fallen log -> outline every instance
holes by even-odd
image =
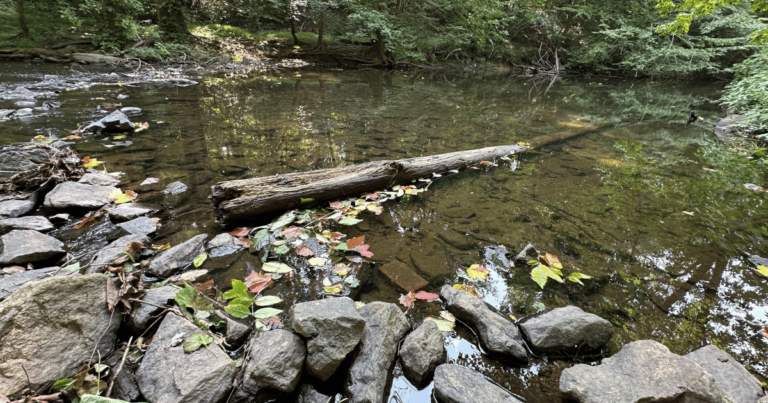
[[[505,145],[437,155],[396,160],[375,161],[356,165],[305,172],[301,172],[221,182],[212,186],[212,193],[210,197],[214,204],[216,217],[221,223],[229,223],[239,220],[248,219],[297,207],[303,199],[311,198],[317,201],[336,200],[383,189],[393,185],[407,183],[420,178],[431,178],[433,173],[441,173],[453,170],[464,170],[471,164],[522,152],[526,149],[519,145]],[[533,139],[530,143],[538,147],[547,144],[594,131],[599,127],[588,125],[579,132],[562,132]]]

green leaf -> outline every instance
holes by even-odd
[[[539,265],[531,271],[531,275],[535,282],[539,284],[542,289],[543,289],[547,281],[548,277],[546,273],[543,269],[541,268],[545,266]]]
[[[187,338],[184,342],[183,347],[185,353],[191,353],[197,350],[202,346],[207,346],[213,342],[213,338],[211,336],[202,334],[193,334]]]
[[[355,276],[350,276],[345,279],[345,283],[346,283],[352,288],[356,288],[361,285]]]
[[[194,302],[197,297],[197,292],[195,289],[185,282],[185,288],[178,291],[174,297],[174,299],[181,309],[181,311],[187,315],[191,320],[192,316],[187,310],[187,308],[194,308]]]
[[[254,236],[250,248],[250,253],[254,253],[266,246],[268,244],[270,232],[266,229],[260,229]]]
[[[549,267],[545,265],[540,264],[537,268],[541,269],[548,277],[557,281],[561,283],[565,282],[564,281],[558,274]]]
[[[334,248],[334,250],[347,251],[348,249],[346,243],[342,243],[340,244]]]
[[[68,378],[64,378],[55,382],[51,388],[51,391],[56,392],[62,390],[68,390],[72,388],[76,381],[76,380]]]
[[[357,219],[350,217],[344,217],[346,218],[342,218],[339,222],[339,224],[351,226],[351,225],[355,225],[364,220]]]
[[[276,221],[271,224],[270,227],[270,231],[275,231],[281,229],[290,224],[296,219],[296,215],[292,213],[287,213],[287,214],[283,216]]]
[[[272,308],[263,308],[258,310],[252,315],[256,318],[259,319],[263,319],[278,315],[279,314],[283,312],[283,311],[278,309]]]
[[[300,204],[306,204],[315,202],[315,199],[313,198],[301,198]]]
[[[225,307],[225,311],[233,317],[241,319],[245,318],[250,315],[249,307],[241,304],[231,303]]]
[[[201,254],[197,256],[196,256],[193,262],[194,267],[197,268],[198,268],[204,263],[208,256],[206,255],[208,254]]]
[[[249,295],[247,286],[244,282],[239,280],[233,279],[232,282],[232,289],[224,293],[222,296],[225,299],[232,299],[240,297],[245,297],[246,299]]]
[[[584,285],[581,281],[580,279],[589,279],[592,277],[582,273],[576,272],[570,274],[567,278],[570,281],[578,283],[582,285]]]
[[[286,264],[280,263],[271,262],[263,264],[262,269],[267,272],[276,273],[288,273],[294,270]]]
[[[277,304],[282,302],[283,300],[281,298],[274,296],[263,296],[265,297],[261,297],[254,301],[255,306],[269,306]]]
[[[269,328],[260,321],[256,320],[255,322],[255,326],[256,330],[261,331],[269,331]]]
[[[283,254],[287,254],[290,250],[288,246],[286,245],[281,245],[281,246],[274,248],[273,251],[277,254],[281,255]]]
[[[757,268],[757,273],[765,277],[768,277],[768,267],[767,267],[763,265],[758,265]]]
[[[539,264],[538,260],[531,260],[526,263],[529,265],[535,265]]]

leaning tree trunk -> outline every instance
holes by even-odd
[[[24,0],[16,0],[16,7],[20,25],[21,32],[20,37],[29,39],[30,35],[28,27],[26,22],[24,4]]]
[[[317,201],[325,201],[359,195],[365,192],[377,191],[395,184],[407,183],[420,178],[431,178],[433,173],[441,173],[456,169],[463,169],[472,164],[521,152],[526,149],[518,145],[506,145],[438,155],[397,160],[374,161],[357,165],[247,179],[221,182],[213,186],[210,198],[214,202],[216,216],[219,221],[226,223],[252,218],[297,207],[303,199],[311,198]],[[609,125],[596,126],[585,125],[580,132],[569,131],[557,133],[531,140],[530,144],[537,147],[593,132],[598,129]]]
[[[382,64],[387,60],[386,53],[385,38],[381,33],[377,31],[376,34],[376,39],[372,41],[371,47],[369,51],[369,55],[371,59],[373,64]]]
[[[318,35],[317,46],[317,50],[323,50],[325,46],[324,45],[323,41],[324,27],[324,14],[321,14],[318,26]]]
[[[156,5],[158,21],[158,27],[161,33],[162,39],[180,42],[187,42],[192,39],[192,35],[187,28],[185,18],[183,12],[183,7],[182,0],[156,0]]]

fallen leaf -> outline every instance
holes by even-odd
[[[95,220],[96,216],[91,216],[87,217],[74,226],[73,225],[73,229],[79,229],[81,228],[88,223]]]
[[[323,266],[326,264],[327,259],[323,258],[313,258],[308,260],[308,263],[312,266],[322,267]]]
[[[281,245],[273,249],[274,252],[279,255],[286,254],[290,251],[289,247],[285,245]]]
[[[458,290],[466,292],[469,294],[482,299],[482,295],[478,292],[474,286],[465,284],[454,284],[454,288]]]
[[[493,164],[489,161],[481,161],[480,164],[484,166],[490,165]]]
[[[472,264],[468,270],[467,268],[467,273],[471,279],[479,279],[486,280],[490,271],[481,264]]]
[[[553,267],[558,269],[562,269],[563,267],[558,257],[549,253],[545,253],[545,254],[542,258],[548,266]]]
[[[339,219],[339,224],[351,226],[351,225],[355,225],[362,221],[363,220],[353,218],[351,217],[345,217],[340,220]]]
[[[241,228],[237,228],[228,234],[234,237],[244,237],[248,235],[250,230],[246,227],[239,227]]]
[[[160,251],[166,250],[171,248],[170,242],[165,245],[157,245],[153,244],[151,245],[151,249],[155,250]]]
[[[261,319],[269,318],[277,315],[283,312],[283,311],[278,309],[272,308],[263,308],[258,310],[253,314],[254,318]]]
[[[338,263],[340,264],[335,265],[332,271],[336,274],[340,276],[344,276],[347,275],[350,270],[350,267],[342,263]]]
[[[416,298],[415,295],[414,291],[410,291],[409,293],[400,296],[399,301],[401,304],[408,308],[412,308],[413,305]]]
[[[415,294],[415,298],[417,299],[424,300],[435,300],[439,299],[439,295],[434,293],[431,293],[423,291],[420,291]]]
[[[258,306],[269,306],[277,304],[282,302],[284,301],[280,298],[275,296],[264,296],[259,298],[254,301],[254,304]]]
[[[353,249],[364,244],[365,242],[365,235],[357,237],[348,240],[346,243],[348,249]]]
[[[148,122],[144,122],[142,123],[138,123],[134,124],[136,128],[135,128],[134,132],[140,132],[145,130],[149,128],[149,126]]]
[[[332,239],[339,239],[344,237],[347,235],[337,232],[332,232],[325,230],[322,234],[331,238]]]
[[[283,263],[268,262],[263,264],[262,269],[267,272],[282,274],[292,272],[293,268]]]
[[[324,287],[324,291],[330,293],[336,294],[341,292],[343,290],[343,286],[340,284],[334,284],[336,285],[326,286]]]
[[[234,237],[232,240],[233,244],[245,247],[250,247],[251,243],[252,243],[251,239],[247,238]]]
[[[260,292],[265,288],[272,284],[272,275],[268,273],[269,274],[263,274],[254,272],[249,275],[246,279],[246,285],[250,291],[256,294]]]
[[[440,313],[441,317],[430,316],[424,319],[429,320],[435,322],[440,330],[443,332],[450,332],[454,331],[455,327],[455,317],[447,311],[441,311]]]
[[[83,165],[84,167],[90,169],[95,167],[103,163],[103,161],[100,161],[95,158],[85,157],[82,159]]]
[[[748,183],[749,184],[744,184],[744,187],[750,190],[762,192],[768,192],[768,190],[767,190],[760,186],[754,184]]]
[[[332,209],[342,209],[344,206],[342,202],[336,201],[337,202],[332,202],[329,204]]]
[[[202,346],[207,346],[213,342],[213,338],[211,336],[203,334],[193,334],[186,339],[183,344],[183,348],[185,353],[191,353],[196,351]]]
[[[284,235],[287,239],[296,238],[305,233],[304,232],[301,228],[300,228],[293,226],[292,226],[280,232],[280,235]]]
[[[194,267],[198,268],[199,267],[204,263],[208,256],[206,255],[208,254],[200,254],[195,257],[193,263]]]
[[[355,250],[362,256],[365,257],[373,257],[374,255],[372,252],[368,251],[369,247],[368,243],[360,246]]]
[[[215,280],[211,279],[207,281],[202,283],[193,284],[193,287],[201,291],[205,291],[210,288],[214,286],[214,281]]]
[[[756,270],[758,274],[759,274],[765,277],[768,277],[768,267],[767,267],[763,265],[758,265]]]
[[[274,328],[279,328],[283,326],[282,322],[281,322],[277,316],[273,316],[268,318],[258,319],[263,325],[268,326]]]
[[[305,257],[315,256],[315,251],[304,245],[300,245],[296,250],[297,255]]]

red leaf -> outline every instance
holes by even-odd
[[[346,235],[338,232],[330,232],[329,235],[331,238],[332,239],[339,239],[344,237]]]
[[[192,284],[197,289],[201,291],[205,291],[209,288],[213,287],[214,285],[214,281],[215,280],[211,279],[203,283]]]
[[[296,238],[304,233],[304,231],[300,228],[293,226],[282,231],[280,234],[284,236],[289,239],[294,238]]]
[[[245,247],[250,247],[252,241],[248,238],[244,238],[234,237],[233,240],[233,244]]]
[[[94,220],[95,220],[95,216],[89,216],[84,219],[73,227],[73,229],[79,229],[81,228],[88,223]]]
[[[427,292],[423,291],[420,291],[414,295],[416,299],[425,300],[434,300],[439,299],[439,295],[437,294]]]
[[[412,308],[414,302],[416,297],[414,291],[410,291],[408,294],[402,295],[401,296],[399,300],[400,303],[408,308]]]
[[[365,257],[373,257],[374,255],[372,252],[368,251],[369,245],[365,244],[360,246],[355,250],[362,256]]]
[[[266,326],[268,326],[272,328],[279,328],[283,326],[282,322],[281,322],[277,316],[273,316],[265,319],[259,319],[260,322]]]
[[[334,209],[342,209],[344,206],[342,202],[336,201],[337,202],[332,202],[330,203],[330,207]]]
[[[489,161],[481,161],[480,164],[486,166],[491,164],[491,162]]]
[[[258,294],[260,292],[265,288],[272,284],[272,274],[263,274],[254,272],[246,278],[246,284],[251,292]]]
[[[297,251],[297,255],[305,257],[315,256],[315,252],[313,250],[308,247],[304,245],[299,245],[299,247],[295,250]]]
[[[379,198],[379,197],[378,193],[374,193],[369,195],[366,197],[372,200],[375,200]]]
[[[231,232],[229,232],[229,235],[236,237],[244,237],[248,235],[249,231],[250,230],[246,227],[239,227],[241,228],[237,228]]]
[[[347,247],[349,250],[357,248],[359,246],[363,245],[365,242],[365,237],[364,235],[351,239],[346,242]]]

